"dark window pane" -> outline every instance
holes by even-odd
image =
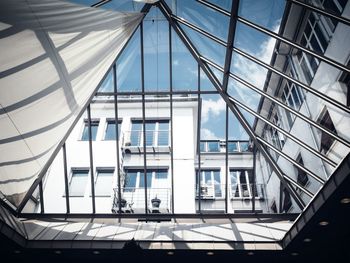
[[[208,142],[208,152],[220,152],[220,149],[219,142]]]
[[[238,151],[238,147],[237,142],[228,142],[227,149],[228,147],[228,152],[236,152]]]
[[[99,123],[98,121],[91,121],[91,128],[92,140],[95,141],[96,139],[97,132]],[[89,139],[89,133],[88,122],[86,121],[85,120],[83,132],[81,140],[86,141],[90,140]]]

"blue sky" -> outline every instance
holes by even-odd
[[[144,21],[145,90],[150,91],[164,91],[169,90],[170,77],[169,70],[169,52],[168,23],[158,9],[152,8]],[[165,0],[174,13],[217,37],[226,41],[228,31],[229,17],[218,13],[193,0]],[[176,34],[172,30],[172,45],[173,89],[179,91],[196,90],[198,85],[198,68],[196,62]],[[140,48],[140,34],[139,29],[117,62],[118,87],[120,91],[141,91]],[[285,1],[279,0],[240,0],[239,15],[257,24],[277,32],[283,13]],[[202,139],[225,139],[225,118],[226,104],[219,95],[203,95],[201,135]],[[269,64],[275,43],[275,40],[238,22],[233,45],[258,58]],[[231,72],[258,87],[263,88],[267,72],[264,68],[233,52],[231,67]],[[190,29],[182,24],[182,27],[203,57],[210,59],[223,67],[225,58],[226,48]],[[259,95],[230,78],[228,90],[229,94],[252,108],[256,110],[260,99]],[[230,111],[229,118],[229,139],[247,139],[249,138]],[[128,0],[112,1],[106,8],[114,8],[122,11],[129,10],[135,11],[140,5]],[[214,89],[204,73],[200,75],[201,89],[209,90]],[[231,8],[231,0],[210,0],[214,3],[228,10]],[[251,124],[255,119],[245,111],[244,114]],[[221,81],[222,75],[219,71],[213,70]],[[78,0],[74,2],[83,2]]]

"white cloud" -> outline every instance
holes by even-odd
[[[179,61],[178,60],[174,60],[173,63],[175,66],[179,65]]]
[[[254,62],[247,59],[242,56],[236,56],[234,62],[235,69],[238,70],[240,76],[254,85],[261,88],[263,87],[267,74],[267,70],[261,66],[260,66]],[[276,41],[276,40],[272,37],[265,41],[261,44],[258,50],[255,54],[249,53],[253,56],[261,60],[266,63],[270,63],[270,61],[272,56]],[[273,29],[274,32],[278,32],[280,21],[277,21],[276,25]]]
[[[206,123],[209,119],[209,117],[215,117],[219,116],[221,112],[225,111],[226,107],[226,104],[222,98],[221,97],[216,100],[216,101],[211,99],[202,101],[202,120],[201,118],[202,123]]]
[[[213,132],[208,129],[204,128],[202,128],[201,131],[201,140],[217,140],[222,138],[217,137]]]

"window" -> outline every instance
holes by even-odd
[[[334,125],[329,113],[327,109],[325,107],[325,109],[321,115],[321,116],[318,121],[318,123],[322,125],[325,129],[326,128],[336,134],[337,134],[337,132]],[[335,139],[326,133],[322,131],[321,132],[321,138],[320,147],[320,151],[324,153],[327,153],[332,145]]]
[[[345,84],[346,89],[345,92],[347,95],[346,100],[346,104],[349,108],[350,106],[350,74],[347,72],[343,72],[343,73],[340,78],[339,81]],[[350,60],[347,64],[347,67],[350,67]]]
[[[231,193],[233,198],[251,198],[252,196],[252,192],[253,188],[251,183],[253,180],[253,171],[250,169],[238,169],[240,170],[233,169],[235,170],[230,170],[231,186]],[[255,185],[255,196],[258,197],[263,197],[258,194],[258,192],[257,185]]]
[[[106,131],[105,135],[104,140],[116,140],[116,132],[115,121],[114,119],[110,120],[107,119],[107,124]],[[120,136],[121,121],[118,120],[118,136]]]
[[[95,183],[95,196],[110,196],[113,186],[112,188],[112,183],[113,179],[114,169],[97,169],[97,171]]]
[[[282,211],[286,213],[290,210],[291,210],[292,205],[292,201],[289,193],[285,188],[283,191],[283,196]]]
[[[270,134],[271,136],[272,142],[276,148],[277,147],[280,151],[283,147],[285,142],[285,138],[283,134],[273,127],[269,127]],[[281,120],[277,111],[276,110],[272,118],[272,122],[277,126],[283,129],[283,126]]]
[[[97,140],[96,139],[97,132],[99,124],[99,120],[91,120],[91,136],[93,141]],[[88,141],[89,139],[89,129],[88,120],[84,120],[84,126],[82,135],[81,140],[84,141]]]
[[[227,148],[228,152],[238,152],[238,144],[237,142],[229,141],[228,140]]]
[[[250,151],[250,146],[249,142],[239,142],[240,146],[240,151],[243,152]]]
[[[87,182],[88,178],[89,170],[87,169],[72,169],[71,180],[70,178],[69,189],[69,195],[72,196],[79,196],[83,197],[85,192]]]
[[[335,26],[332,21],[314,12],[311,12],[307,21],[306,20],[306,25],[300,41],[301,45],[314,51],[321,54],[324,54],[328,46],[329,41],[332,36]],[[297,56],[302,70],[305,78],[308,84],[310,84],[317,70],[320,61],[314,57],[310,55],[303,52],[299,51]]]
[[[301,185],[302,186],[306,186],[309,181],[309,179],[306,172],[302,170],[297,167],[295,167],[297,172],[297,183]],[[296,159],[296,160],[300,165],[304,166],[304,162],[300,153]],[[299,190],[298,188],[297,190]]]
[[[200,148],[201,152],[220,152],[220,141],[216,140],[212,140],[214,141],[201,141],[200,144]]]
[[[146,146],[169,146],[169,120],[145,120],[146,136]],[[143,124],[141,120],[132,121],[132,129],[130,137],[131,146],[143,146]]]
[[[131,191],[135,191],[136,188],[144,188],[145,186],[144,170],[142,169],[126,169],[126,174],[124,184],[124,191],[126,192]],[[163,188],[167,185],[163,184],[166,183],[168,176],[168,170],[166,169],[147,169],[147,188],[152,188],[153,186]]]
[[[203,169],[200,174],[201,190],[201,197],[204,198],[214,198],[214,197],[218,198],[222,197],[221,181],[220,174],[220,170],[213,170]],[[198,179],[198,170],[196,173],[196,184],[197,196],[199,196],[198,190],[199,186]]]

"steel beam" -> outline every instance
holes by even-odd
[[[228,105],[226,105],[225,110],[225,142],[226,146],[225,153],[225,213],[228,213],[228,206],[229,196],[228,198],[229,191],[228,186],[229,170],[228,151],[228,142],[229,124],[229,110]]]
[[[277,175],[283,184],[289,192],[296,202],[298,206],[302,209],[305,207],[305,203],[303,201],[298,195],[294,188],[290,187],[290,185],[285,181],[283,177],[283,173],[281,169],[262,145],[258,141],[254,132],[250,126],[248,122],[241,113],[237,106],[228,99],[227,93],[223,92],[222,88],[219,82],[211,70],[208,65],[201,60],[199,52],[195,48],[192,43],[175,20],[171,16],[171,11],[164,1],[165,0],[160,0],[157,4],[160,9],[171,25],[180,38],[189,50],[192,55],[205,73],[214,86],[218,91],[231,110],[235,115],[252,140],[255,142],[258,148]]]
[[[144,174],[144,184],[145,204],[145,214],[148,214],[148,208],[147,187],[147,166],[146,145],[146,123],[145,118],[146,120],[145,113],[145,97],[144,93],[145,89],[145,83],[144,78],[145,80],[144,71],[144,55],[143,34],[143,21],[140,25],[140,34],[141,40],[140,38],[141,44],[141,85],[143,94],[142,95],[142,116],[143,136],[143,158],[144,170],[143,168]]]
[[[91,7],[95,7],[96,8],[101,6],[111,1],[112,0],[101,0],[97,2],[96,3],[91,5]]]
[[[197,121],[197,146],[198,164],[198,168],[196,176],[197,177],[198,189],[198,210],[200,214],[201,212],[201,201],[202,197],[201,192],[201,157],[200,142],[201,132],[200,134],[201,126],[201,117],[202,101],[200,95],[200,93],[198,93],[198,109],[197,116],[198,114]],[[197,83],[198,87],[198,91],[200,91],[200,67],[198,64],[197,72],[198,78]]]
[[[257,150],[256,152],[256,147],[254,144],[253,149],[253,173],[252,190],[252,210],[254,214],[255,212],[255,205],[256,197],[255,199],[256,183],[256,158]]]
[[[90,104],[87,108],[88,122],[88,126],[89,144],[89,156],[90,168],[91,190],[92,206],[92,210],[94,214],[96,212],[95,201],[95,190],[94,186],[95,186],[94,176],[95,170],[94,172],[93,157],[92,139],[91,120],[91,111]]]
[[[41,213],[45,213],[44,204],[44,199],[43,190],[43,186],[42,179],[39,184],[39,189],[40,203]]]
[[[230,16],[231,14],[230,12],[210,2],[203,0],[195,0],[198,2],[214,10],[215,11],[227,16]]]
[[[68,174],[67,159],[66,148],[66,144],[64,143],[62,147],[63,157],[64,174],[65,190],[66,208],[66,212],[69,213],[70,213],[69,193],[69,189]]]
[[[222,88],[225,93],[227,90],[228,83],[231,64],[232,56],[232,51],[234,40],[236,28],[237,18],[238,8],[239,4],[239,0],[234,0],[232,3],[230,19],[229,28],[228,38],[227,42],[226,53],[224,69],[223,83]]]
[[[117,172],[118,192],[118,210],[120,214],[122,212],[121,203],[121,198],[122,200],[121,193],[121,175],[120,158],[120,154],[119,148],[120,150],[119,143],[119,124],[118,107],[118,103],[117,98],[118,100],[117,89],[117,71],[116,64],[114,64],[113,69],[113,75],[114,101],[114,105],[115,123],[116,143],[116,156]],[[115,201],[114,199],[113,202]]]
[[[169,67],[170,93],[170,140],[170,145],[171,149],[170,150],[171,166],[170,170],[171,176],[171,211],[173,215],[175,213],[174,206],[174,163],[173,144],[174,146],[173,137],[173,89],[172,58],[172,35],[171,26],[172,25],[168,24],[169,38]]]

